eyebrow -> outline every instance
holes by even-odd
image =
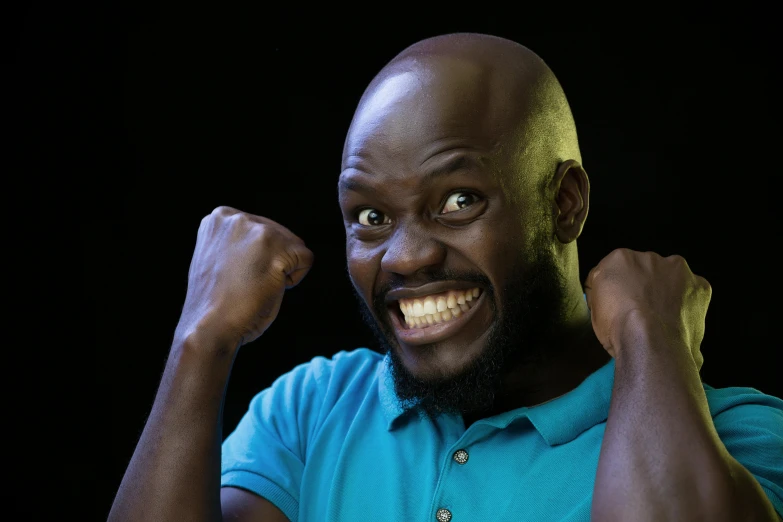
[[[452,174],[458,171],[482,166],[480,160],[471,155],[459,154],[452,157],[433,168],[427,170],[422,176],[422,183],[431,183],[435,180]],[[338,184],[339,188],[360,192],[362,191],[377,195],[378,190],[370,186],[355,180],[347,179],[341,177]]]

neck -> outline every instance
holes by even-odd
[[[513,369],[503,378],[503,384],[490,413],[473,416],[471,421],[501,413],[525,406],[535,406],[562,396],[574,389],[591,374],[607,363],[611,357],[599,342],[593,330],[589,312],[581,294],[578,301],[569,317],[574,318],[568,325],[564,325],[562,338],[549,340],[556,356],[548,358],[543,364]]]

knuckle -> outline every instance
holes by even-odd
[[[226,206],[218,206],[212,211],[212,215],[217,216],[222,216],[222,217],[234,215],[238,213],[236,209]]]
[[[296,235],[291,232],[290,231],[288,235],[292,244],[298,245],[304,248],[307,248],[305,243],[303,239]]]
[[[277,231],[265,224],[254,224],[253,229],[257,240],[263,248],[272,248],[278,241],[278,235]]]
[[[664,258],[675,264],[687,266],[687,263],[684,257],[678,254],[673,254]]]
[[[266,224],[262,223],[253,223],[253,228],[257,233],[261,237],[268,237],[273,236],[274,230]]]

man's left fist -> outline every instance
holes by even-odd
[[[589,273],[584,284],[584,288],[593,328],[598,339],[613,358],[617,355],[615,347],[625,327],[639,327],[627,320],[631,311],[637,310],[654,325],[662,328],[673,342],[684,342],[690,350],[699,370],[704,362],[699,348],[704,335],[705,319],[712,292],[711,286],[704,277],[693,274],[684,258],[678,255],[663,257],[654,252],[639,252],[624,248],[614,250],[604,258]]]

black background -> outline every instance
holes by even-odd
[[[220,204],[278,220],[303,238],[315,255],[315,265],[301,285],[287,294],[279,317],[263,338],[241,349],[230,380],[225,411],[225,435],[232,431],[252,396],[299,362],[375,343],[358,315],[345,271],[344,232],[335,194],[342,144],[356,103],[369,81],[395,54],[421,38],[452,32],[484,32],[516,40],[541,55],[559,77],[574,111],[585,166],[592,184],[589,215],[579,243],[581,279],[611,250],[620,247],[680,255],[713,286],[713,295],[706,321],[703,379],[712,386],[750,386],[780,397],[783,392],[777,360],[780,305],[778,189],[780,137],[779,56],[772,13],[745,3],[720,11],[649,6],[577,12],[563,6],[480,4],[439,9],[383,4],[315,11],[305,6],[237,7],[182,5],[167,2],[110,8],[35,4],[19,18],[14,81],[19,120],[9,144],[21,159],[6,195],[15,216],[32,215],[8,235],[22,250],[42,248],[42,288],[58,288],[52,302],[63,329],[36,324],[23,335],[36,349],[20,350],[25,376],[12,401],[20,409],[16,422],[24,455],[29,424],[46,417],[48,445],[54,432],[62,443],[54,452],[62,479],[50,487],[80,502],[82,519],[104,519],[150,409],[185,294],[187,273],[200,219]],[[27,291],[23,303],[41,304],[41,292]],[[37,378],[52,369],[54,379]],[[35,487],[37,472],[25,484]]]

